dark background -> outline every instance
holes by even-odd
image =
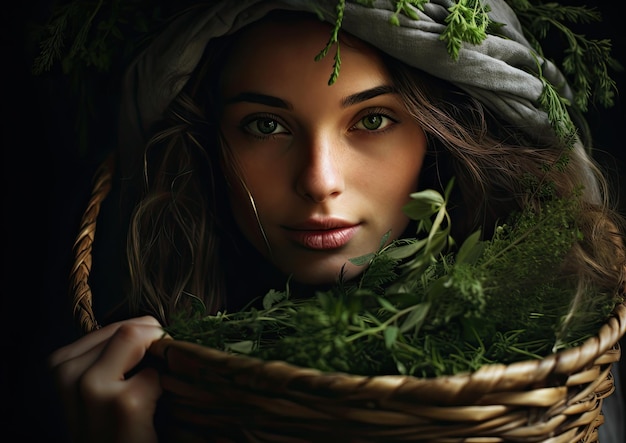
[[[3,154],[2,194],[3,200],[3,265],[1,319],[2,328],[1,343],[2,408],[0,415],[3,425],[0,434],[15,435],[14,441],[63,441],[57,431],[58,411],[49,407],[50,394],[44,360],[52,350],[66,342],[72,334],[72,317],[66,301],[72,244],[78,227],[79,218],[90,190],[90,178],[112,136],[108,104],[116,101],[115,88],[104,80],[98,79],[106,105],[95,112],[99,128],[86,151],[80,146],[76,121],[78,96],[71,92],[67,79],[57,69],[48,74],[35,77],[30,70],[39,48],[28,38],[31,24],[44,24],[50,15],[51,1],[38,1],[6,4],[2,17],[2,112],[0,116]],[[615,189],[621,189],[620,206],[626,214],[626,154],[623,141],[626,127],[625,99],[618,97],[616,107],[592,109],[586,116],[593,130],[598,158],[615,182]],[[592,38],[612,38],[614,55],[626,67],[626,46],[623,17],[614,10],[616,2],[596,0],[588,2],[569,0],[562,3],[596,5],[603,15],[604,23],[585,26],[581,32]],[[620,91],[626,91],[625,74],[612,72]]]

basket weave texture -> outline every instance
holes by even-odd
[[[160,368],[164,396],[157,415],[157,425],[162,441],[183,442],[346,442],[538,442],[561,443],[598,441],[598,428],[605,421],[601,411],[603,400],[612,394],[615,388],[611,368],[620,358],[619,340],[626,333],[626,303],[617,306],[613,314],[595,335],[579,346],[556,353],[539,360],[530,360],[504,365],[499,364],[485,365],[475,372],[427,379],[408,376],[361,376],[339,373],[326,373],[277,361],[268,361],[231,354],[189,342],[163,338],[152,345],[150,352]],[[75,263],[71,275],[71,295],[74,317],[85,334],[99,327],[93,312],[89,277],[92,261],[92,247],[100,204],[110,190],[113,171],[113,158],[103,163],[94,178],[92,196],[82,218],[81,227],[74,246]]]

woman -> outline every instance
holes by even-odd
[[[120,226],[129,226],[122,252],[127,258],[122,305],[100,307],[106,326],[53,353],[51,359],[76,441],[157,441],[152,419],[161,393],[157,370],[149,367],[135,370],[152,342],[163,337],[162,327],[197,296],[211,312],[237,310],[274,287],[281,287],[289,275],[301,294],[357,277],[363,269],[350,264],[348,259],[375,251],[385,233],[390,232],[389,242],[416,232],[402,209],[412,192],[427,188],[443,190],[450,179],[456,178],[452,197],[454,238],[463,239],[479,228],[488,236],[498,220],[527,205],[538,205],[540,197],[527,192],[529,183],[552,182],[556,196],[570,196],[582,187],[583,210],[579,221],[585,240],[568,256],[567,272],[575,274],[582,288],[590,284],[604,291],[618,292],[624,285],[624,250],[616,229],[622,222],[607,206],[605,181],[573,131],[575,120],[563,113],[556,121],[537,104],[543,81],[549,78],[565,97],[571,94],[558,70],[548,61],[538,65],[522,35],[515,16],[503,2],[492,2],[491,20],[506,23],[497,47],[492,39],[475,48],[468,44],[455,61],[440,40],[443,5],[430,1],[420,22],[404,20],[397,30],[389,25],[390,10],[347,3],[338,40],[340,58],[316,57],[333,33],[334,14],[328,3],[291,2],[284,3],[222,2],[182,16],[131,66],[120,120],[119,181],[121,195]],[[428,28],[433,35],[414,37]],[[394,40],[386,36],[392,28]]]

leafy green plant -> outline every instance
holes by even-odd
[[[284,290],[272,290],[263,298],[263,308],[248,308],[237,312],[206,315],[201,304],[191,317],[182,314],[166,329],[174,338],[193,342],[230,352],[285,361],[305,367],[367,375],[404,374],[427,377],[477,370],[481,365],[498,362],[506,364],[523,359],[538,358],[577,344],[597,332],[618,301],[617,294],[599,294],[590,290],[584,296],[584,301],[573,309],[571,302],[576,286],[561,269],[566,254],[581,237],[576,225],[579,201],[576,195],[566,199],[548,198],[538,210],[528,208],[497,227],[491,240],[481,240],[480,232],[473,233],[456,250],[450,234],[450,220],[446,207],[451,184],[442,195],[432,189],[411,194],[412,200],[405,208],[406,214],[417,222],[417,237],[390,242],[384,236],[378,250],[349,261],[366,267],[359,278],[351,282],[340,281],[330,290],[317,292],[313,298],[302,298],[290,291],[288,282]]]

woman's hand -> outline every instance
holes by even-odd
[[[90,333],[76,341],[55,351],[50,357],[49,362],[67,414],[70,433],[76,442],[157,442],[157,436],[153,423],[153,419],[161,390],[158,373],[151,367],[136,368],[152,342],[164,337],[164,332],[156,318],[147,316],[111,324]]]

